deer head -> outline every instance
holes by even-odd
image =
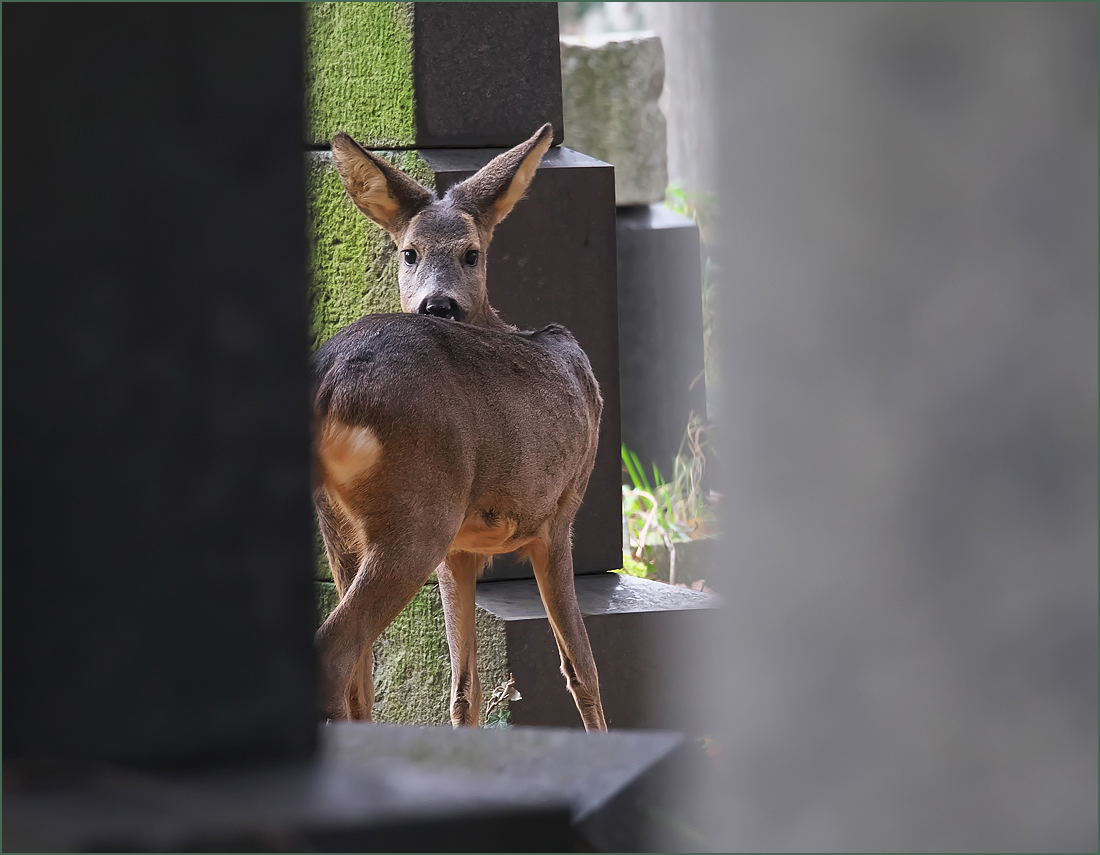
[[[403,312],[433,315],[483,326],[503,326],[489,302],[486,287],[486,255],[495,228],[525,194],[540,162],[552,140],[552,125],[546,124],[527,141],[493,159],[476,174],[450,189],[442,199],[396,168],[368,151],[342,132],[332,139],[333,156],[343,185],[356,208],[390,234],[400,252],[398,281]]]

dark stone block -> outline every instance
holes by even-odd
[[[562,98],[557,3],[419,3],[415,5],[413,55],[418,147],[510,146],[523,142],[545,122],[553,123],[555,145],[563,141]]]
[[[721,616],[721,598],[676,586],[613,573],[575,578],[576,591],[599,674],[601,697],[610,728],[665,728],[702,734],[707,728],[698,687],[690,682],[698,671],[684,666],[698,655],[705,634]],[[534,580],[479,582],[476,603],[504,623],[508,665],[523,699],[510,705],[510,721],[517,726],[582,727],[582,722],[561,673],[558,650]]]
[[[572,851],[590,835],[587,846],[645,826],[644,804],[637,802],[638,787],[658,774],[656,799],[669,762],[684,751],[684,737],[670,732],[588,734],[562,730],[513,728],[508,730],[428,728],[346,723],[322,726],[319,755],[309,763],[277,764],[261,770],[140,774],[118,770],[96,770],[65,784],[32,779],[21,769],[5,768],[3,849],[13,851]]]
[[[574,526],[574,571],[580,575],[621,567],[621,469],[619,443],[619,358],[615,258],[614,184],[612,166],[567,149],[553,147],[545,156],[527,196],[497,228],[487,261],[489,299],[505,320],[524,328],[539,328],[552,321],[567,326],[587,353],[604,398],[598,455],[589,486]],[[440,194],[487,163],[500,149],[426,150],[421,152],[435,173]],[[489,571],[488,578],[531,577],[530,567],[500,556]]]
[[[671,477],[671,462],[678,451],[691,411],[706,418],[699,232],[696,224],[661,204],[619,209],[617,217],[620,371],[623,443],[650,466],[655,462],[666,479]]]
[[[12,7],[4,14],[6,67],[23,70],[18,86],[6,87],[5,115],[24,131],[6,139],[7,179],[4,269],[5,451],[4,756],[147,762],[296,756],[312,750],[315,739],[311,508],[309,504],[304,180],[301,150],[301,11],[294,5],[29,6]]]

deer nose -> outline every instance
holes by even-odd
[[[465,317],[465,313],[454,299],[439,295],[434,295],[425,299],[417,310],[417,314],[425,314],[460,321]]]

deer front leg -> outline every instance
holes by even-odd
[[[450,552],[437,570],[444,613],[452,674],[450,702],[450,716],[453,727],[478,725],[482,696],[476,657],[475,600],[477,578],[484,566],[485,558],[477,553]]]
[[[573,696],[586,730],[606,731],[607,727],[600,698],[597,672],[590,644],[578,604],[574,585],[569,525],[565,523],[552,532],[548,538],[532,544],[528,551],[542,600],[552,628],[561,658],[561,670],[566,679],[568,689]]]

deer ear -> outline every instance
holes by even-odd
[[[472,214],[484,226],[491,230],[505,217],[525,194],[544,154],[550,146],[553,135],[552,126],[547,122],[529,140],[496,157],[474,175],[454,187],[448,195],[455,204]]]
[[[342,183],[351,200],[361,212],[396,238],[414,216],[434,201],[434,194],[384,160],[373,155],[344,133],[337,133],[331,143],[336,167]]]

